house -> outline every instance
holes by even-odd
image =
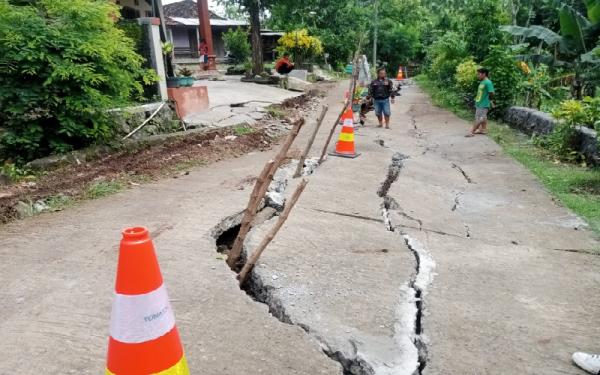
[[[196,2],[192,0],[185,0],[165,5],[163,7],[168,40],[169,38],[174,46],[174,62],[182,64],[196,62],[199,56],[198,49],[200,37],[199,36],[199,22],[197,6]],[[231,20],[210,12],[210,21],[213,43],[213,48],[217,61],[224,61],[226,54],[223,38],[223,34],[230,29],[240,27],[248,29],[248,22],[244,20]],[[263,42],[264,56],[267,61],[274,59],[274,49],[280,36],[284,34],[266,30],[261,31]]]
[[[155,17],[154,6],[155,0],[115,0],[114,2],[121,7],[121,14],[122,18],[127,19],[134,19],[144,17]]]

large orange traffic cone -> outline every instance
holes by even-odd
[[[400,66],[399,67],[397,75],[397,80],[402,80],[404,79],[403,68],[404,67]]]
[[[175,323],[174,315],[162,277],[152,241],[146,228],[136,227],[125,229],[121,240],[114,299],[112,311],[108,349],[106,375],[152,374],[173,375],[189,375],[189,371]]]
[[[342,119],[343,123],[342,127],[336,147],[335,151],[329,155],[354,158],[360,155],[356,153],[355,149],[354,138],[354,122],[353,111],[350,105],[344,114],[343,113]]]

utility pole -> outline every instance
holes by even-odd
[[[374,0],[374,24],[373,45],[373,55],[372,66],[376,68],[377,68],[377,54],[378,32],[378,5],[379,1],[378,0]]]

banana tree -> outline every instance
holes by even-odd
[[[574,72],[572,83],[573,96],[581,100],[584,91],[593,91],[600,77],[597,72],[600,68],[600,58],[596,53],[600,47],[596,47],[600,26],[600,0],[586,0],[586,5],[588,16],[587,18],[569,5],[562,3],[559,10],[560,31],[556,32],[541,25],[535,25],[527,27],[513,26],[502,26],[500,29],[514,36],[521,37],[522,41],[535,41],[537,49],[525,58],[534,61],[542,61],[552,66],[564,67]]]

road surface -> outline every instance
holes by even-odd
[[[214,235],[227,227],[244,207],[252,187],[248,182],[275,151],[250,154],[244,157],[193,169],[189,175],[136,187],[107,198],[90,201],[58,213],[46,214],[0,227],[0,298],[5,302],[0,322],[0,374],[98,374],[104,367],[120,229],[127,226],[146,225],[154,234],[156,248],[192,374],[414,374],[583,374],[569,362],[573,350],[600,351],[600,273],[600,257],[584,252],[600,245],[581,219],[556,203],[534,177],[485,136],[463,138],[470,124],[445,111],[435,108],[417,87],[408,87],[393,107],[392,130],[377,129],[372,114],[365,128],[357,128],[356,145],[361,155],[355,159],[330,158],[309,177],[309,184],[285,226],[264,253],[250,285],[254,299],[238,288],[235,276],[217,254]],[[345,84],[341,85],[323,100],[331,107],[311,154],[317,155],[340,106]],[[252,230],[245,247],[251,250],[276,219],[271,219]],[[315,122],[309,120],[294,147],[302,148]],[[290,182],[284,194],[289,195],[297,182]]]

